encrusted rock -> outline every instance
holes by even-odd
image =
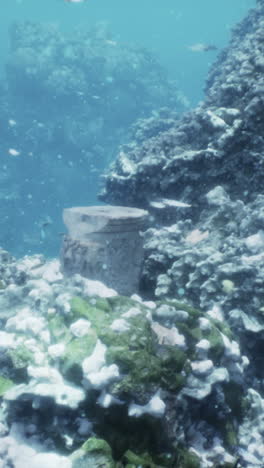
[[[77,207],[64,209],[63,216],[69,235],[64,238],[61,256],[62,268],[67,275],[78,273],[91,279],[98,280],[115,289],[121,294],[129,295],[137,291],[142,266],[143,252],[143,239],[140,232],[145,227],[148,214],[146,211],[133,208],[112,206],[98,206],[94,207]]]

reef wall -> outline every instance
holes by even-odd
[[[102,199],[113,202],[146,207],[156,197],[173,197],[192,204],[191,211],[199,216],[205,200],[204,195],[216,185],[221,185],[230,195],[247,201],[254,199],[256,193],[262,191],[263,167],[263,153],[264,139],[263,134],[264,80],[263,76],[264,64],[264,10],[263,1],[259,3],[234,30],[229,47],[221,52],[218,59],[211,69],[207,82],[205,101],[178,121],[163,118],[139,122],[133,141],[122,150],[106,178]],[[154,132],[149,130],[154,126]]]
[[[264,348],[263,337],[264,284],[263,263],[264,239],[264,199],[263,195],[264,155],[264,2],[259,0],[255,9],[250,10],[248,15],[234,30],[230,45],[221,52],[208,77],[205,102],[178,120],[160,115],[158,119],[140,120],[135,128],[134,139],[129,145],[123,147],[114,164],[105,177],[105,186],[101,196],[103,200],[146,208],[152,213],[152,224],[145,234],[145,262],[141,285],[143,295],[154,298],[172,298],[190,303],[207,311],[214,311],[220,319],[230,325],[250,361],[245,382],[263,395],[263,375],[261,363]]]

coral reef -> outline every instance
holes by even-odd
[[[263,39],[263,4],[260,3],[235,30],[229,47],[221,53],[219,58],[212,68],[208,78],[206,99],[200,106],[173,123],[171,119],[166,122],[158,120],[152,125],[161,129],[148,137],[149,122],[140,121],[131,144],[124,147],[105,180],[105,187],[101,195],[103,200],[131,205],[144,206],[157,197],[166,197],[178,199],[192,204],[192,216],[199,215],[202,209],[205,194],[216,185],[221,185],[232,196],[246,201],[255,197],[262,189],[263,160],[262,156],[264,143],[262,134],[263,122],[263,75],[261,67],[264,52]]]
[[[206,100],[198,107],[180,118],[171,111],[164,109],[133,125],[131,143],[124,145],[105,177],[105,185],[101,198],[119,205],[146,208],[151,212],[151,226],[143,233],[145,254],[140,296],[125,297],[101,283],[75,274],[64,276],[57,260],[46,260],[38,255],[15,259],[5,251],[0,251],[0,357],[1,361],[0,384],[0,468],[23,466],[30,457],[32,467],[63,467],[154,468],[261,468],[263,464],[263,419],[264,397],[263,377],[264,295],[263,257],[264,237],[264,197],[262,193],[263,165],[263,40],[264,2],[259,0],[256,7],[234,31],[230,46],[221,53],[208,78]],[[56,95],[57,103],[63,97],[73,109],[75,84],[71,63],[78,67],[82,53],[90,72],[80,69],[77,78],[81,93],[87,93],[87,77],[103,73],[105,82],[96,84],[103,93],[113,85],[113,79],[122,81],[123,64],[126,76],[133,60],[142,71],[148,62],[146,54],[131,55],[132,61],[115,62],[116,46],[103,28],[87,35],[84,49],[67,41],[51,31],[39,35],[39,26],[28,24],[29,37],[36,39],[35,47],[17,28],[12,31],[13,54],[8,65],[10,92],[19,73],[21,82],[40,89],[51,98],[63,78],[63,85]],[[75,150],[85,136],[86,126],[80,118],[67,132]],[[52,147],[52,131],[37,123],[34,127]],[[60,68],[49,70],[49,53],[53,59],[59,50]],[[105,54],[98,51],[112,47],[108,60],[97,60]],[[149,77],[145,80],[151,92],[153,83]],[[137,86],[137,66],[132,71]],[[97,121],[94,128],[101,129],[102,122]],[[49,223],[44,217],[41,229]],[[3,175],[4,185],[10,179]],[[94,97],[96,107],[101,101]],[[96,87],[91,93],[98,96]]]
[[[183,461],[178,466],[188,467],[191,459],[195,466],[214,466],[221,461],[230,467],[236,461],[235,444],[239,435],[238,428],[243,415],[246,392],[244,376],[248,363],[230,329],[210,313],[206,314],[183,303],[172,300],[145,302],[138,296],[129,298],[121,296],[101,283],[75,275],[70,278],[63,277],[57,260],[45,262],[40,256],[24,258],[14,264],[11,258],[2,277],[9,277],[8,270],[13,268],[13,280],[0,291],[1,301],[8,309],[1,308],[0,356],[1,362],[0,392],[2,399],[0,416],[1,424],[0,452],[4,463],[8,458],[16,467],[23,463],[23,458],[32,456],[33,466],[50,462],[73,468],[81,463],[89,463],[85,466],[99,466],[103,459],[108,467],[128,466],[137,466],[142,456],[142,466],[175,467],[178,459]]]
[[[262,194],[264,141],[263,136],[264,115],[263,86],[263,64],[264,44],[263,39],[264,3],[260,0],[257,5],[235,29],[229,47],[221,52],[208,77],[205,101],[179,119],[158,115],[152,121],[141,119],[134,127],[134,133],[130,144],[124,145],[105,177],[105,185],[100,197],[105,201],[148,209],[152,216],[152,225],[144,234],[145,258],[141,287],[141,294],[150,300],[175,300],[198,308],[231,328],[249,365],[244,368],[243,381],[246,389],[238,435],[231,428],[229,436],[237,448],[238,461],[236,466],[255,468],[263,465],[263,455],[258,443],[262,438],[263,398],[264,394],[262,357],[263,353],[263,301],[264,297],[263,280],[263,256],[264,238],[263,223],[264,199]],[[200,466],[210,466],[205,461]]]

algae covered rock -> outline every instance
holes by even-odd
[[[217,314],[206,314],[186,304],[171,300],[148,303],[141,300],[118,296],[103,298],[71,295],[69,301],[69,306],[52,310],[43,319],[47,330],[38,341],[34,341],[34,354],[32,359],[29,344],[20,329],[13,337],[14,347],[9,358],[14,368],[22,367],[24,379],[3,393],[12,423],[23,414],[24,421],[38,421],[36,431],[44,432],[56,447],[71,452],[73,467],[104,465],[113,468],[122,460],[123,465],[130,468],[137,466],[137,456],[139,465],[155,467],[198,466],[200,441],[192,435],[196,427],[202,438],[209,431],[225,443],[227,454],[223,454],[223,459],[232,460],[232,449],[236,435],[236,421],[240,416],[240,404],[243,394],[243,371],[245,363],[229,328],[218,319]],[[213,445],[208,449],[212,460],[217,459],[217,449]],[[114,453],[103,443],[90,437],[94,435],[107,441]],[[236,399],[229,397],[235,387]],[[200,414],[203,414],[204,424],[200,427]],[[185,441],[180,447],[178,440]]]
[[[176,342],[171,346],[166,346],[161,354],[159,339],[150,316],[150,310],[140,303],[125,297],[118,296],[108,299],[108,308],[106,308],[106,302],[98,301],[96,306],[95,300],[88,302],[76,297],[71,301],[70,329],[80,318],[84,318],[91,324],[85,336],[79,337],[75,336],[66,344],[65,355],[61,357],[62,364],[60,369],[68,371],[67,377],[72,378],[69,372],[70,362],[78,374],[77,367],[86,381],[86,385],[99,389],[106,388],[114,396],[128,401],[132,398],[148,404],[148,398],[161,388],[175,390],[180,388],[184,380],[184,376],[181,376],[187,357],[181,344]],[[116,370],[115,375],[109,374],[109,380],[105,379],[105,385],[101,383],[103,378],[102,373],[106,376],[110,369]],[[169,336],[169,330],[165,327],[165,333]]]
[[[2,397],[7,391],[8,390],[14,386],[14,383],[9,379],[5,378],[1,376],[0,377],[0,397]]]
[[[109,468],[115,468],[116,465],[112,457],[112,451],[110,446],[104,440],[91,437],[82,445],[80,449],[74,452],[71,456],[72,464],[72,468],[102,468],[100,467]]]

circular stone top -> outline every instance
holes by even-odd
[[[69,235],[72,238],[80,240],[85,239],[89,234],[99,232],[103,233],[110,232],[138,231],[142,228],[146,221],[148,216],[148,212],[144,210],[135,208],[118,206],[102,205],[103,206],[80,207],[76,207],[68,208],[63,210],[63,219],[65,224],[68,229]]]

